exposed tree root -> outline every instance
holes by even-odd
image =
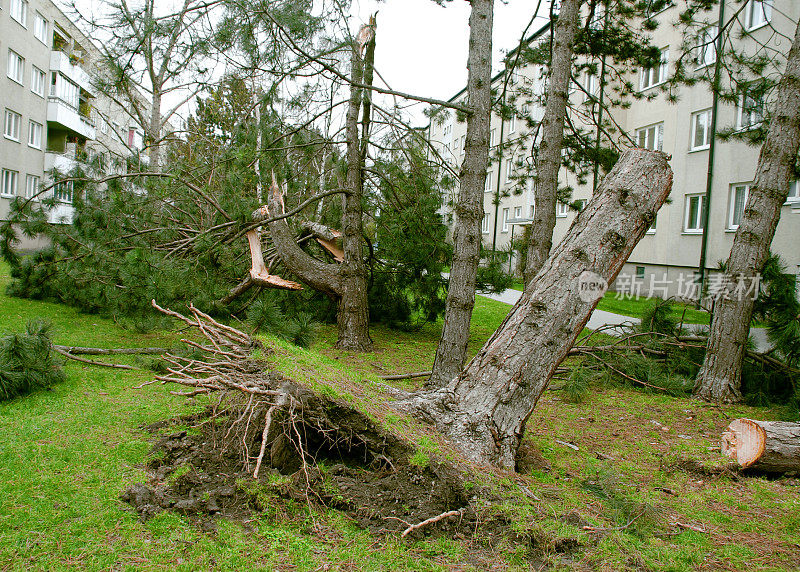
[[[214,394],[220,396],[220,405],[200,423],[201,435],[188,435],[182,431],[165,438],[155,447],[163,452],[152,477],[156,487],[137,485],[123,495],[145,517],[165,509],[200,514],[222,513],[243,503],[218,492],[238,483],[252,482],[257,489],[277,481],[282,483],[277,496],[342,509],[373,532],[402,532],[406,535],[444,529],[468,529],[475,525],[476,513],[470,506],[460,471],[451,465],[417,454],[416,445],[385,428],[361,411],[341,401],[313,391],[269,369],[265,363],[249,356],[258,343],[245,333],[219,323],[190,305],[191,318],[153,304],[162,312],[197,327],[207,341],[184,340],[188,345],[204,350],[206,358],[194,359],[168,354],[163,357],[171,367],[156,380],[187,386],[188,391],[172,392],[182,395]],[[193,468],[176,480],[166,478],[184,464]],[[455,511],[463,517],[457,522],[446,518]],[[409,522],[420,522],[408,531]],[[227,477],[224,485],[220,482],[221,474]]]

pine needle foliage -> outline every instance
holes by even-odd
[[[11,334],[0,338],[0,402],[28,394],[36,390],[49,388],[54,384],[64,381],[65,377],[60,360],[56,358],[52,350],[51,335],[51,324],[42,320],[33,320],[28,323],[25,332]]]

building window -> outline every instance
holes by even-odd
[[[5,112],[4,129],[4,136],[9,139],[16,141],[20,141],[20,135],[21,115],[6,108]]]
[[[40,41],[46,45],[48,44],[48,22],[41,14],[37,12],[35,17],[34,24],[34,36]]]
[[[46,74],[41,70],[35,66],[32,66],[31,81],[31,91],[39,96],[44,97],[45,93]]]
[[[700,194],[686,196],[685,210],[684,231],[688,233],[700,233],[703,229],[703,222],[705,211],[705,196]]]
[[[750,30],[758,28],[770,22],[772,13],[773,0],[749,0],[744,10],[745,20],[745,29]]]
[[[37,149],[41,149],[42,145],[43,125],[31,120],[29,123],[29,131],[28,144],[29,146]]]
[[[496,137],[496,129],[491,129],[490,136],[490,146],[494,146],[495,145]]]
[[[10,170],[4,169],[2,171],[2,189],[0,189],[0,193],[4,196],[11,197],[16,196],[16,192],[18,172]]]
[[[645,267],[643,266],[636,266],[635,269],[635,275],[636,279],[643,280],[644,280],[645,276]]]
[[[529,103],[528,105],[527,103],[522,105],[522,109],[521,109],[523,116],[527,116],[529,113]]]
[[[662,151],[663,147],[663,132],[664,124],[662,123],[656,124],[636,130],[636,141],[638,146],[645,149]]]
[[[529,205],[529,218],[532,219],[534,218],[535,214],[535,206],[536,205],[533,204]]]
[[[486,192],[490,192],[492,188],[492,171],[487,171],[485,182],[485,187],[484,191]]]
[[[462,135],[460,141],[460,146],[461,154],[463,155],[465,151],[465,136]]]
[[[516,129],[516,115],[512,115],[509,121],[509,133],[515,133]]]
[[[657,67],[649,68],[645,68],[641,70],[640,79],[640,90],[644,90],[662,83],[667,80],[669,51],[668,49],[661,50],[660,62]]]
[[[750,84],[743,88],[739,98],[737,125],[738,129],[748,129],[760,125],[764,118],[764,101],[763,84]]]
[[[560,201],[557,201],[556,208],[556,217],[561,218],[566,217],[569,209],[569,205]]]
[[[786,203],[796,204],[800,203],[800,181],[797,180],[790,182],[789,190]]]
[[[28,4],[27,0],[10,0],[10,13],[11,17],[23,26],[27,28],[27,14]]]
[[[77,110],[79,106],[80,92],[79,86],[59,73],[55,72],[51,72],[51,82],[50,95],[60,99],[67,104]]]
[[[518,220],[522,218],[522,206],[518,206],[514,208],[514,220]]]
[[[488,234],[490,229],[490,215],[489,213],[485,213],[482,222],[482,233],[484,234]]]
[[[510,181],[512,176],[513,176],[513,164],[514,160],[512,156],[507,160],[506,165],[506,179],[508,183]]]
[[[731,185],[728,219],[728,228],[732,230],[737,229],[741,221],[749,194],[750,184]]]
[[[597,93],[598,83],[598,79],[596,75],[588,71],[585,76],[584,85],[584,101],[589,101],[596,97]]]
[[[695,51],[695,60],[698,69],[715,63],[716,59],[716,46],[715,44],[718,28],[716,26],[703,29],[697,36]]]
[[[7,76],[14,81],[20,84],[23,84],[24,70],[24,58],[12,50],[9,50],[8,57],[8,61]]]
[[[657,217],[657,213],[653,219],[653,221],[650,227],[646,232],[646,234],[654,234],[656,230]]]
[[[54,185],[53,190],[53,194],[54,198],[58,201],[67,203],[71,203],[73,199],[73,181],[65,181],[67,182],[58,183]]]
[[[504,208],[502,212],[502,232],[508,232],[509,228],[509,215],[510,209],[508,208]]]
[[[692,130],[690,150],[694,151],[709,148],[711,137],[711,123],[712,113],[710,109],[697,112],[692,114],[691,121],[691,130]]]
[[[26,181],[25,198],[29,199],[33,199],[37,194],[39,190],[40,180],[39,176],[31,175],[27,175]]]

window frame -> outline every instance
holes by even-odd
[[[669,46],[660,50],[661,55],[659,66],[650,68],[641,68],[639,80],[639,91],[645,91],[662,84],[667,80],[669,69]],[[652,82],[646,84],[645,78]],[[655,73],[655,79],[652,78]]]
[[[761,28],[767,25],[771,22],[773,7],[773,0],[748,0],[744,9],[745,15],[745,20],[743,27],[745,31],[750,32]],[[759,13],[764,19],[754,23],[754,16]],[[765,6],[769,8],[764,10]],[[756,10],[757,6],[760,10]]]
[[[501,219],[502,223],[501,228],[501,232],[506,233],[509,231],[509,227],[510,209],[511,208],[507,207],[502,209]]]
[[[716,37],[719,33],[719,29],[718,25],[711,25],[703,28],[696,36],[695,49],[695,69],[698,70],[707,67],[716,63],[717,56],[716,47]],[[713,54],[712,59],[708,60],[708,55],[709,51]]]
[[[31,65],[31,92],[43,98],[45,97],[47,81],[47,73],[42,70],[35,65]],[[41,80],[40,84],[41,90],[36,92],[35,88],[37,82],[33,79],[38,76]]]
[[[20,139],[21,125],[22,115],[6,107],[4,117],[4,130],[3,135],[5,138],[19,143]],[[14,123],[16,124],[15,135],[9,132],[9,124],[13,127]],[[16,120],[10,122],[9,118]]]
[[[485,181],[484,192],[491,192],[492,190],[492,170],[487,170],[486,178]]]
[[[46,46],[48,45],[48,39],[49,21],[37,10],[35,13],[34,20],[33,33],[34,37]],[[43,37],[38,36],[38,31],[42,31]],[[40,25],[43,21],[43,30],[40,30]]]
[[[644,149],[652,150],[663,151],[664,125],[664,121],[655,123],[636,129],[635,134],[637,146]],[[648,146],[648,132],[652,129],[656,129],[653,135],[656,145],[652,148]],[[639,142],[641,133],[645,133],[645,144],[640,146]]]
[[[705,193],[694,193],[685,195],[683,230],[683,234],[702,234],[703,230],[705,203]],[[690,226],[689,221],[691,209],[690,207],[692,199],[696,198],[700,199],[697,211],[697,226]]]
[[[569,210],[569,205],[566,203],[557,200],[556,205],[556,218],[566,218]]]
[[[729,192],[728,210],[726,224],[726,231],[736,231],[741,223],[741,218],[743,217],[752,183],[735,183],[730,185]],[[741,210],[739,213],[739,220],[735,222],[736,214],[736,210],[737,200],[736,202],[737,192],[739,189],[743,189],[744,195],[741,205]]]
[[[711,136],[712,108],[701,110],[691,113],[690,140],[690,144],[689,151],[692,152],[710,149]],[[697,120],[704,115],[706,116],[706,120],[704,142],[700,145],[696,145],[697,125]]]
[[[28,0],[10,0],[9,9],[10,17],[20,25],[27,29],[27,22]],[[18,11],[14,9],[18,7]]]
[[[18,183],[19,172],[9,169],[2,169],[0,172],[0,196],[7,197],[15,197],[17,196],[16,192]],[[13,182],[11,192],[7,192],[7,186],[6,184],[9,179]]]
[[[751,110],[745,111],[745,104],[747,99],[755,90],[749,88],[755,84],[751,83],[743,86],[738,98],[736,120],[737,130],[743,131],[753,129],[759,127],[763,122],[765,118],[765,107],[764,94],[760,94],[759,98],[751,97],[755,104]],[[743,122],[746,113],[748,116],[748,123]],[[752,120],[757,117],[757,121]]]
[[[7,77],[20,85],[24,85],[24,78],[25,58],[23,57],[15,51],[9,48],[7,60]],[[15,65],[12,67],[12,56],[16,56]],[[16,72],[16,75],[12,75],[12,70]]]
[[[44,128],[43,124],[37,122],[29,119],[28,146],[35,149],[41,150],[44,137]],[[36,141],[32,141],[34,133],[37,133],[34,127],[38,127],[38,145]]]
[[[27,174],[26,179],[25,198],[29,200],[37,201],[40,199],[36,196],[39,191],[39,189],[41,178],[37,175]]]
[[[484,213],[484,216],[482,222],[482,234],[489,234],[490,230],[490,213]]]
[[[787,198],[784,204],[794,205],[796,206],[800,205],[800,180],[794,180],[790,182],[789,191],[787,194]],[[794,194],[791,192],[794,188]]]

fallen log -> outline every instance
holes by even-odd
[[[800,471],[800,423],[773,421],[763,421],[741,418],[732,421],[722,435],[721,453],[736,461],[741,468],[751,468],[771,472]]]

